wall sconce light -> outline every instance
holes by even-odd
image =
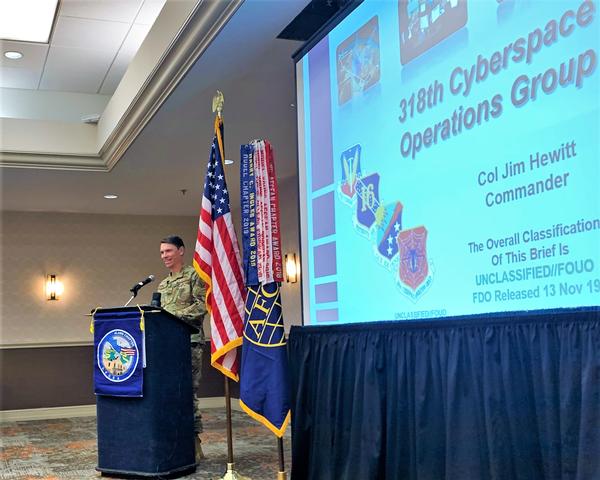
[[[46,277],[46,294],[47,300],[58,300],[60,296],[63,293],[64,289],[62,282],[58,281],[55,274],[48,274]]]
[[[298,281],[299,273],[299,267],[297,262],[297,258],[295,253],[285,254],[284,260],[285,262],[285,274],[286,282],[291,283],[295,283]]]

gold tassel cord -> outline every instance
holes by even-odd
[[[145,328],[144,310],[141,308],[139,304],[137,305],[136,305],[140,312],[140,330],[143,332]]]
[[[94,318],[96,313],[100,308],[101,307],[96,307],[93,311],[91,315],[91,321],[90,325],[89,330],[91,334],[94,334]]]

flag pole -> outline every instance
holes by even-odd
[[[277,437],[278,443],[279,469],[277,477],[277,480],[287,480],[287,473],[285,470],[284,455],[283,438],[281,437]]]
[[[228,377],[224,375],[224,382],[226,407],[227,429],[227,451],[228,455],[227,460],[227,471],[223,478],[224,480],[243,479],[235,470],[235,467],[233,455],[232,432],[231,398],[230,393],[230,381]]]
[[[235,471],[235,466],[233,454],[232,429],[231,399],[229,378],[224,374],[224,383],[226,407],[227,433],[227,471],[221,480],[250,480],[249,478],[241,475]],[[212,110],[221,120],[224,102],[224,97],[221,91],[217,90],[216,94],[213,96],[212,105]]]
[[[231,398],[230,393],[230,379],[224,374],[225,382],[225,394],[226,406],[227,428],[227,447],[228,451],[227,470],[224,476],[219,480],[252,480],[248,477],[243,476],[236,471],[233,455],[232,434]],[[280,477],[284,479],[286,477]]]
[[[233,469],[234,461],[233,455],[232,434],[231,404],[229,377],[224,376],[225,386],[226,411],[227,419],[227,439],[228,461],[227,459],[228,467],[229,471],[230,464]]]

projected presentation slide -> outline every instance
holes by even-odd
[[[590,1],[366,0],[296,61],[298,110],[304,324],[327,324],[432,318],[487,313],[600,305],[599,46],[600,34],[598,4]]]

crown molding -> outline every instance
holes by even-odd
[[[234,0],[227,2],[214,0],[200,2],[196,7],[151,75],[148,81],[129,108],[102,148],[100,154],[109,170],[111,170],[146,125],[177,86],[191,67],[204,52],[233,15],[242,4],[244,0]]]
[[[158,63],[154,68],[121,117],[98,152],[83,155],[66,152],[24,152],[12,150],[0,150],[0,167],[95,171],[109,172],[114,167],[200,56],[204,53],[211,43],[245,0],[200,0],[163,54]],[[97,133],[99,127],[94,126]]]
[[[4,167],[21,168],[41,169],[64,170],[91,171],[96,171],[105,172],[109,171],[105,163],[99,155],[75,155],[65,154],[40,153],[7,151],[2,151],[0,154],[0,166]]]

